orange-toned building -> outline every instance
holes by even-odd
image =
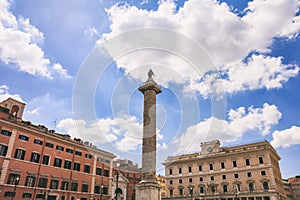
[[[81,141],[80,139],[71,139],[69,135],[64,135],[57,133],[53,130],[48,130],[45,126],[39,125],[34,125],[27,121],[22,121],[22,115],[25,105],[25,103],[10,98],[0,103],[0,188],[0,199],[16,199],[14,200],[29,199],[68,200],[82,200],[99,199],[106,200],[111,199],[111,187],[113,160],[116,156],[113,154],[99,149],[90,143]]]

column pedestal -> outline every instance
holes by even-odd
[[[159,183],[160,182],[154,181],[156,180],[151,181],[147,180],[148,181],[144,180],[145,181],[141,181],[137,186],[136,184],[136,200],[161,200],[161,187]]]

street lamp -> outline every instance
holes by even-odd
[[[120,163],[116,163],[117,167],[117,171],[116,184],[115,197],[116,200],[118,199],[118,191],[119,193],[118,189],[118,185],[119,173],[119,169]]]
[[[19,182],[19,177],[16,177],[15,181],[14,182],[14,191],[12,197],[12,199],[10,200],[13,200],[16,194],[16,189]]]
[[[191,200],[192,200],[192,196],[193,192],[192,194],[193,188],[192,187],[188,188],[190,189]]]

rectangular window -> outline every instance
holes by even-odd
[[[178,170],[179,174],[182,174],[182,168],[179,168]]]
[[[192,167],[190,165],[188,169],[190,174],[191,172],[192,174]]]
[[[233,160],[232,163],[234,168],[237,167],[237,163],[236,160]]]
[[[199,180],[201,182],[203,182],[204,178],[202,177],[200,177]]]
[[[247,172],[247,177],[252,177],[252,173],[251,172]]]
[[[100,189],[101,187],[97,185],[94,187],[94,193],[96,194],[100,194]]]
[[[8,180],[7,183],[8,184],[18,185],[19,184],[20,176],[19,174],[9,174]]]
[[[50,157],[49,155],[44,155],[43,157],[42,164],[47,165],[49,165]]]
[[[45,145],[45,146],[49,148],[53,148],[55,146],[51,143],[46,142]]]
[[[213,170],[213,164],[212,163],[210,164],[209,165],[210,170]]]
[[[68,190],[68,181],[62,181],[61,186],[61,190]]]
[[[199,165],[199,171],[202,171],[202,165]]]
[[[68,160],[65,160],[64,164],[64,168],[67,169],[71,169],[71,166],[72,162]]]
[[[34,187],[35,183],[36,177],[32,176],[28,176],[26,177],[25,186]]]
[[[102,173],[102,169],[100,168],[96,168],[96,175],[100,175],[101,177]]]
[[[71,191],[77,191],[78,189],[78,183],[74,182],[71,184]]]
[[[38,187],[43,188],[47,188],[47,184],[48,180],[47,178],[40,178],[39,180]]]
[[[85,157],[91,159],[92,157],[92,155],[90,154],[85,154]]]
[[[42,145],[44,143],[42,141],[38,139],[34,139],[34,144]]]
[[[250,159],[246,159],[245,162],[246,162],[246,166],[250,166]]]
[[[84,183],[83,183],[81,188],[81,192],[88,192],[89,190],[89,185]]]
[[[75,151],[75,154],[79,156],[82,156],[82,152],[78,151]]]
[[[88,165],[84,165],[84,172],[89,173],[90,173],[90,166]]]
[[[62,163],[62,159],[58,158],[55,158],[54,161],[53,166],[57,167],[61,167]]]
[[[76,171],[80,171],[80,163],[76,163],[75,161],[74,166],[74,170]]]
[[[102,194],[103,194],[107,195],[108,193],[108,187],[103,187],[102,190]]]
[[[19,139],[21,140],[28,141],[29,139],[29,137],[24,135],[19,135]]]
[[[179,188],[179,195],[183,195],[184,193],[183,192],[183,188]]]
[[[223,162],[221,162],[221,169],[225,169],[225,163]]]
[[[259,157],[259,164],[263,164],[264,162],[263,157]]]
[[[179,179],[179,184],[182,184],[182,179]]]
[[[50,189],[58,189],[58,187],[59,181],[57,180],[51,180],[50,185]]]
[[[169,169],[169,175],[172,175],[172,169]]]
[[[56,149],[60,151],[64,151],[64,147],[58,145],[57,144]]]
[[[5,191],[4,196],[7,197],[14,197],[15,196],[15,192],[9,191]]]
[[[73,152],[73,150],[68,148],[66,148],[66,152],[72,154]]]
[[[25,150],[20,149],[16,149],[15,153],[14,158],[22,160],[24,160],[25,154],[26,153]]]
[[[0,144],[0,156],[6,156],[8,148],[8,146]]]
[[[211,181],[214,181],[214,176],[212,176],[210,177]]]
[[[193,179],[191,178],[189,178],[189,183],[192,183],[193,181]]]
[[[171,186],[173,184],[173,180],[171,180],[169,182]]]
[[[261,171],[261,176],[266,176],[266,171]]]
[[[32,162],[39,163],[40,159],[40,154],[38,153],[32,152],[30,161]]]
[[[12,132],[7,130],[1,130],[1,134],[7,136],[11,136],[12,134]]]
[[[225,180],[226,180],[227,176],[226,178],[226,175],[222,175],[222,179]]]
[[[235,179],[239,178],[239,175],[238,174],[234,174],[234,178],[237,178]]]
[[[24,198],[32,198],[32,193],[24,192],[22,196]]]
[[[109,177],[109,170],[104,170],[104,175],[105,177]]]

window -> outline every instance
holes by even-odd
[[[96,168],[96,175],[100,175],[101,177],[102,173],[102,169],[100,168]]]
[[[82,152],[78,151],[75,151],[75,154],[79,156],[82,156]]]
[[[190,174],[192,171],[192,167],[190,166],[188,168]]]
[[[170,189],[169,191],[169,195],[172,196],[173,196],[173,189]]]
[[[74,166],[74,170],[76,171],[80,171],[80,163],[76,163],[75,161]]]
[[[201,182],[203,182],[204,178],[202,177],[200,177],[199,180]]]
[[[6,156],[8,148],[8,146],[0,144],[0,156]]]
[[[40,159],[40,154],[38,153],[32,152],[30,161],[32,162],[39,163]]]
[[[100,189],[101,187],[97,185],[94,187],[94,193],[96,194],[100,194]]]
[[[60,151],[64,151],[64,147],[58,145],[57,144],[56,149]]]
[[[179,195],[183,195],[183,188],[179,188]]]
[[[15,196],[15,192],[10,191],[6,191],[4,194],[5,197],[14,197]]]
[[[178,170],[179,174],[182,174],[182,168],[179,168]]]
[[[214,181],[214,176],[212,176],[210,177],[211,181]]]
[[[179,179],[179,184],[182,184],[182,179]]]
[[[34,144],[42,145],[44,143],[42,141],[38,139],[34,139]]]
[[[78,183],[74,182],[71,184],[71,191],[77,191],[78,189]]]
[[[189,183],[192,183],[193,181],[193,179],[191,178],[189,178]]]
[[[246,159],[245,162],[246,162],[246,166],[250,166],[250,159]]]
[[[47,178],[40,178],[39,180],[38,187],[43,188],[47,188],[47,184],[48,180]]]
[[[89,173],[90,173],[90,166],[88,165],[84,165],[84,172]]]
[[[26,177],[25,186],[34,187],[35,183],[36,177],[32,176],[28,176]]]
[[[104,170],[104,176],[109,177],[109,170]]]
[[[199,190],[200,188],[200,193],[204,193],[205,191],[205,187],[201,186],[200,186]]]
[[[72,162],[68,160],[65,160],[64,164],[64,168],[67,169],[71,169],[71,166]]]
[[[251,172],[247,172],[247,177],[252,177],[252,173]]]
[[[36,199],[45,199],[45,195],[43,193],[40,193],[36,194]]]
[[[237,167],[237,163],[235,159],[233,162],[232,160],[233,167]]]
[[[16,149],[15,155],[14,158],[22,160],[24,160],[25,154],[25,150],[20,149]]]
[[[266,171],[261,171],[261,176],[266,176]]]
[[[50,185],[50,189],[58,189],[58,187],[59,181],[57,180],[51,180]]]
[[[108,194],[108,187],[103,187],[102,190],[102,194]]]
[[[68,181],[62,181],[61,186],[61,190],[68,190]]]
[[[85,154],[85,157],[91,159],[92,157],[92,155],[90,154]]]
[[[50,156],[46,155],[43,156],[42,164],[47,165],[49,165]]]
[[[259,164],[263,164],[264,162],[264,161],[263,157],[259,157]]]
[[[68,148],[66,148],[66,152],[72,154],[73,152],[73,150]]]
[[[268,190],[269,188],[268,182],[264,181],[266,182],[263,182],[263,188],[264,190]]]
[[[225,169],[225,163],[223,162],[221,162],[221,169]]]
[[[169,169],[169,175],[172,175],[172,169]]]
[[[22,196],[24,198],[32,198],[32,193],[24,192]]]
[[[173,180],[171,180],[169,182],[171,186],[173,184]]]
[[[199,165],[199,171],[202,171],[202,165]]]
[[[212,163],[210,164],[209,165],[210,170],[213,170],[213,164]]]
[[[249,183],[248,188],[249,186],[249,191],[253,191],[254,190],[254,186],[253,183]]]
[[[55,146],[51,143],[46,142],[45,146],[49,148],[53,148]]]
[[[7,136],[11,136],[12,134],[12,132],[7,130],[1,130],[1,134]]]
[[[18,185],[19,184],[20,176],[19,174],[9,174],[8,180],[7,183],[8,184]]]
[[[234,174],[234,178],[237,178],[235,179],[239,178],[239,175],[238,174]]]
[[[228,192],[228,189],[227,185],[223,185],[223,192],[226,193]]]
[[[29,139],[29,137],[24,135],[19,135],[19,139],[21,140],[28,141]]]
[[[222,175],[222,179],[225,180],[226,180],[227,176],[226,178],[226,175]]]
[[[56,158],[55,157],[53,166],[57,167],[61,167],[62,163],[62,159],[58,158]]]

